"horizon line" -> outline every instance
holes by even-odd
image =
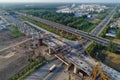
[[[40,1],[36,2],[23,2],[21,1],[19,2],[15,1],[17,2],[0,2],[1,3],[118,3],[119,5],[119,2],[38,2]]]

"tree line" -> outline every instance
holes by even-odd
[[[87,16],[78,17],[74,17],[74,14],[73,13],[67,14],[69,13],[57,13],[54,11],[39,10],[29,10],[31,11],[27,11],[26,13],[32,15],[42,18],[56,22],[70,27],[77,29],[82,30],[86,32],[88,32],[92,30],[96,25],[91,23],[88,21],[86,19]]]

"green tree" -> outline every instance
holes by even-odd
[[[109,50],[111,52],[115,52],[117,48],[117,45],[111,41],[110,41],[108,45],[107,50]]]
[[[103,52],[99,52],[97,55],[97,59],[103,62],[104,61],[105,61],[107,55],[106,54],[105,55],[106,51],[101,51]]]
[[[87,16],[79,17],[74,17],[74,14],[61,13],[57,13],[54,11],[46,10],[48,11],[44,10],[31,10],[25,13],[36,16],[42,18],[56,22],[61,24],[69,26],[76,29],[82,30],[86,32],[92,31],[91,30],[95,27],[92,25],[95,25],[91,23],[85,19],[86,17]]]
[[[116,36],[119,40],[120,38],[120,27],[117,31],[117,34]]]

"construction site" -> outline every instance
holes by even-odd
[[[31,39],[27,38],[26,36],[22,36],[17,38],[14,38],[12,37],[13,33],[7,26],[11,25],[8,23],[10,22],[8,22],[2,17],[0,21],[0,65],[1,63],[0,68],[0,80],[7,80],[12,76],[18,72],[22,69],[29,64],[28,59],[29,58],[33,55],[33,50],[30,49],[30,44],[28,43],[31,43]]]
[[[3,64],[1,65],[0,66],[0,80],[6,80],[7,79],[18,72],[24,67],[29,64],[28,59],[30,58],[35,59],[38,57],[44,56],[46,59],[50,60],[54,58],[56,58],[60,60],[61,62],[62,63],[66,65],[65,72],[66,72],[72,77],[71,80],[120,80],[120,73],[117,71],[107,66],[101,62],[96,60],[92,58],[88,52],[86,50],[84,45],[83,44],[83,39],[79,36],[77,34],[78,38],[76,41],[76,44],[72,43],[74,44],[69,43],[68,40],[63,39],[62,36],[63,32],[62,30],[59,36],[55,36],[51,34],[49,34],[39,28],[35,27],[33,28],[24,23],[17,20],[11,16],[8,15],[6,18],[13,21],[14,25],[16,25],[20,31],[26,35],[27,36],[23,39],[20,39],[20,41],[16,40],[17,42],[14,41],[15,44],[13,45],[8,46],[8,48],[4,48],[1,50],[0,51],[0,64]],[[6,74],[7,72],[7,76]],[[6,75],[6,79],[5,78]]]

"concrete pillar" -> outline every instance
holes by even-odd
[[[41,37],[41,33],[40,32],[36,33],[38,34],[38,39],[42,38]]]
[[[25,25],[24,29],[26,35],[27,33],[27,27]]]
[[[51,50],[49,46],[48,51],[49,56],[51,54]]]
[[[30,34],[29,28],[27,31],[27,37],[28,37],[32,36]]]
[[[66,70],[67,72],[69,69],[70,65],[67,65]]]
[[[33,44],[33,48],[36,48],[36,42],[34,41],[31,43]]]
[[[78,67],[74,66],[74,71],[72,72],[76,74],[77,72],[77,68]]]
[[[32,36],[32,40],[35,40],[35,33],[33,31]]]
[[[68,71],[71,65],[72,64],[65,65],[68,67],[66,67],[66,71]]]

